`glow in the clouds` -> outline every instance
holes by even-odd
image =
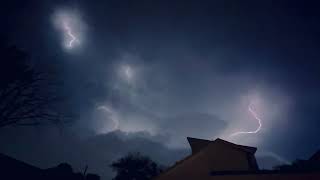
[[[104,111],[110,114],[110,118],[114,124],[114,126],[112,130],[113,131],[119,129],[119,122],[117,118],[115,117],[114,113],[109,107],[105,106],[100,106],[96,109]]]
[[[121,71],[123,75],[124,78],[128,81],[134,80],[133,79],[134,73],[132,67],[128,65],[124,65],[120,68],[122,68]]]
[[[136,77],[136,72],[132,65],[126,64],[122,64],[119,66],[118,73],[118,74],[120,78],[121,79],[126,83],[129,85],[134,85],[136,80],[137,80]]]
[[[130,66],[126,66],[125,69],[125,73],[128,79],[132,78],[132,70]]]
[[[68,37],[70,37],[69,43],[68,41],[67,43],[67,47],[71,48],[73,47],[73,43],[75,42],[79,42],[79,41],[75,35],[73,33],[71,28],[69,24],[65,21],[64,23],[63,21],[63,26],[65,30],[65,34],[66,33]]]
[[[80,16],[78,11],[74,10],[66,9],[58,9],[53,15],[53,23],[55,27],[61,34],[63,41],[63,47],[67,49],[68,50],[74,49],[79,46],[83,43],[84,33],[86,29],[86,25],[85,24],[82,20]]]
[[[254,134],[259,132],[262,126],[261,120],[258,116],[256,112],[254,111],[253,107],[253,103],[252,103],[248,106],[248,110],[251,114],[257,121],[259,125],[258,126],[256,130],[252,131],[242,131],[236,132],[230,135],[230,136],[234,136],[242,134]]]

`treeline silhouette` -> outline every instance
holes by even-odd
[[[55,167],[50,168],[46,169],[41,169],[21,161],[15,159],[3,154],[0,154],[0,179],[17,180],[27,179],[34,180],[100,180],[100,178],[97,174],[87,173],[87,168],[83,173],[78,172],[74,172],[73,168],[68,163],[62,163]]]
[[[50,168],[46,169],[41,169],[23,162],[10,157],[0,153],[0,166],[1,172],[0,179],[21,180],[21,179],[44,180],[100,180],[100,176],[96,174],[87,173],[87,168],[82,172],[74,172],[73,168],[68,163],[62,163],[55,167]],[[126,180],[130,179],[143,180],[149,180],[157,176],[164,171],[165,167],[158,164],[152,160],[148,157],[140,154],[141,153],[130,153],[120,158],[111,163],[110,166],[116,174],[113,180]]]
[[[90,173],[86,174],[86,172],[82,173],[79,172],[75,173],[70,165],[66,163],[61,163],[63,164],[60,164],[56,167],[51,168],[44,170],[42,177],[45,180],[100,180],[100,176],[93,174]]]

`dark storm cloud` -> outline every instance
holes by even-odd
[[[248,117],[240,117],[237,111],[245,111],[246,107],[238,109],[240,98],[251,93],[252,89],[260,92],[266,100],[269,110],[289,99],[291,104],[285,112],[264,122],[265,129],[255,137],[260,138],[261,143],[251,143],[261,149],[276,152],[290,159],[308,155],[319,148],[318,130],[319,84],[320,71],[319,54],[319,19],[318,5],[306,2],[282,1],[172,1],[110,1],[45,1],[16,4],[11,2],[3,13],[11,20],[2,20],[5,24],[1,32],[5,32],[10,43],[16,44],[29,52],[37,62],[57,67],[60,78],[64,79],[65,85],[62,93],[67,95],[71,103],[69,107],[81,117],[73,124],[76,134],[82,137],[96,131],[96,125],[104,121],[93,118],[97,106],[110,104],[119,117],[120,127],[129,132],[146,131],[159,136],[171,135],[168,139],[176,139],[176,144],[181,144],[182,136],[215,137],[239,120],[251,128]],[[84,22],[88,27],[85,37],[86,41],[80,51],[67,52],[62,49],[60,35],[52,26],[51,17],[55,10],[61,8],[73,8],[78,9]],[[119,74],[118,70],[124,64],[131,66],[138,80],[129,85]],[[69,144],[78,142],[80,138],[72,138]],[[128,143],[113,145],[126,148]],[[154,138],[165,144],[162,138]]]
[[[226,126],[226,122],[213,115],[202,113],[184,113],[184,114],[171,117],[167,118],[159,128],[162,133],[168,134],[172,137],[171,144],[176,144],[178,141],[180,145],[185,143],[184,141],[185,137],[193,137],[213,140],[224,130]]]

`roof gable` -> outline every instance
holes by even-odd
[[[253,147],[240,145],[236,144],[223,140],[219,138],[213,141],[202,139],[195,138],[189,137],[187,137],[187,139],[190,145],[192,152],[192,154],[194,154],[200,151],[205,148],[211,143],[216,143],[224,145],[229,147],[232,148],[252,154],[254,154],[257,150],[257,148]]]
[[[192,154],[194,154],[200,151],[204,148],[210,143],[213,141],[208,140],[200,139],[189,137],[187,137],[187,139],[190,145],[192,152]]]
[[[217,143],[225,145],[232,148],[236,149],[240,151],[243,151],[248,153],[253,154],[257,151],[257,148],[255,147],[246,146],[242,145],[235,144],[221,139],[219,138],[215,139],[217,140],[212,141],[212,143]]]
[[[320,161],[320,150],[319,150],[309,158],[309,160],[314,161]]]

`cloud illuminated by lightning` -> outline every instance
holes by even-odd
[[[119,130],[119,120],[114,117],[114,113],[109,107],[105,106],[100,106],[96,109],[101,110],[106,112],[110,114],[111,114],[111,118],[110,118],[114,124],[114,126],[112,130],[113,131],[117,130],[118,128]]]
[[[132,68],[131,70],[130,66],[126,66],[125,69],[125,73],[128,78],[131,78],[132,76]]]
[[[81,45],[83,42],[83,37],[87,26],[86,26],[81,17],[79,12],[73,9],[57,9],[53,15],[53,23],[56,29],[60,31],[62,33],[63,43],[64,47],[69,50],[73,49],[77,46]]]
[[[71,48],[73,47],[73,43],[76,41],[79,41],[75,35],[73,33],[71,28],[67,22],[65,22],[67,21],[63,22],[63,27],[65,30],[68,37],[69,35],[70,39],[68,43],[67,42],[67,47]]]
[[[120,67],[120,71],[122,78],[129,82],[131,82],[132,81],[134,77],[134,73],[133,69],[130,65],[126,64],[125,64]]]
[[[254,134],[259,132],[262,126],[262,122],[261,124],[262,121],[258,116],[256,112],[254,111],[253,107],[253,103],[250,103],[248,107],[248,110],[251,114],[257,121],[259,125],[258,126],[256,130],[252,131],[244,131],[236,132],[230,135],[230,136],[234,136],[242,134]]]

